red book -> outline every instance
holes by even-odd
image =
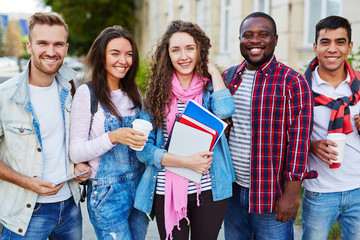
[[[208,133],[213,136],[213,137],[209,151],[211,151],[213,148],[217,138],[218,132],[215,130],[188,116],[184,114],[183,113],[180,117],[180,118],[179,122],[192,127],[194,128],[202,131]]]

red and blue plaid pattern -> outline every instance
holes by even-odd
[[[332,109],[332,110],[328,127],[328,133],[343,133],[347,134],[353,132],[353,128],[351,122],[350,108],[348,107],[355,105],[360,99],[360,84],[359,80],[360,76],[359,72],[352,68],[349,63],[345,60],[345,68],[347,69],[350,76],[350,83],[349,83],[352,93],[352,95],[348,97],[344,97],[336,99],[330,98],[326,96],[313,91],[314,100],[315,106],[323,105],[328,107]],[[305,73],[305,77],[311,87],[312,81],[312,73],[315,69],[318,64],[318,59],[316,58],[312,60]]]
[[[252,137],[252,153],[250,167],[250,187],[249,212],[261,214],[274,212],[275,204],[276,200],[281,196],[284,191],[286,181],[295,181],[317,177],[316,171],[307,172],[307,163],[313,119],[313,108],[311,91],[309,85],[301,75],[290,68],[277,61],[274,55],[270,60],[257,69],[256,76],[253,84],[251,121]],[[232,80],[227,85],[233,95],[241,82],[241,73],[247,63],[244,60],[237,69]],[[227,71],[221,75],[225,78]]]

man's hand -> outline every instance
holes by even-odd
[[[332,164],[333,163],[329,160],[337,160],[337,157],[335,157],[339,154],[334,150],[328,147],[329,145],[332,146],[336,147],[337,146],[336,143],[330,140],[320,140],[316,141],[311,141],[310,152],[319,158],[319,159],[328,164]]]
[[[90,170],[90,166],[86,163],[77,163],[79,164],[75,164],[74,172],[75,174],[76,175],[88,170]],[[73,179],[75,181],[79,183],[86,181],[90,176],[91,174],[91,170],[90,172]]]
[[[34,178],[29,178],[28,184],[27,188],[32,191],[42,196],[48,196],[57,194],[60,190],[63,187],[64,183],[57,185],[53,184],[55,183],[48,182],[42,179],[37,177],[32,177]]]
[[[360,117],[357,113],[354,117],[356,126],[358,130],[359,132],[360,130]]]
[[[282,223],[289,221],[293,218],[296,218],[297,213],[299,205],[299,194],[302,181],[287,181],[286,185],[285,190],[282,196],[279,197],[275,204],[275,212],[276,220],[279,221],[284,222]]]

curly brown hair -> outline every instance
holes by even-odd
[[[157,44],[155,53],[152,56],[152,61],[149,74],[147,76],[149,83],[144,104],[145,110],[148,110],[152,114],[153,124],[155,128],[163,125],[163,120],[165,116],[165,109],[166,103],[169,107],[172,99],[172,86],[171,81],[174,70],[169,54],[169,41],[173,34],[177,32],[182,32],[187,33],[194,38],[198,52],[197,62],[194,70],[196,74],[198,74],[200,78],[206,77],[210,78],[210,74],[208,72],[207,65],[209,53],[209,49],[211,48],[210,40],[199,26],[190,22],[186,22],[181,20],[173,20],[168,26],[166,31],[160,39]]]

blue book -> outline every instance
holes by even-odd
[[[214,145],[215,146],[217,142],[223,133],[226,127],[227,127],[227,123],[226,123],[218,117],[202,106],[196,102],[192,100],[189,100],[184,110],[183,114],[184,114],[209,127],[213,129],[218,132],[218,134],[215,142]]]

